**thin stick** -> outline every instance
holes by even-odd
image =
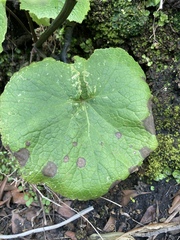
[[[10,9],[6,6],[7,11],[15,18],[26,32],[31,35],[31,33],[26,27],[23,23],[16,15],[16,13],[15,15],[13,11],[10,10],[12,9]]]
[[[47,231],[59,228],[79,218],[93,210],[95,209],[91,206],[83,210],[66,220],[60,223],[50,226],[43,227],[30,230],[22,233],[10,235],[0,235],[0,239],[12,239],[20,237],[23,237],[31,234]]]
[[[37,191],[41,197],[50,202],[59,207],[61,207],[61,205],[50,199],[44,196],[38,188],[33,184],[31,185],[35,190],[36,191]]]
[[[25,11],[26,16],[28,21],[29,26],[32,36],[34,43],[37,41],[37,37],[35,32],[34,29],[32,20],[28,12],[29,11]]]
[[[114,204],[115,205],[116,205],[121,208],[122,208],[122,205],[119,204],[111,200],[104,197],[100,197],[103,199]]]
[[[163,9],[163,5],[164,1],[162,0],[160,0],[159,9],[157,10],[159,10]]]

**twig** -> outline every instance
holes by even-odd
[[[23,23],[16,15],[15,13],[14,15],[14,12],[6,6],[6,10],[15,18],[26,32],[31,35],[31,33],[26,27]]]
[[[159,10],[163,9],[163,5],[164,1],[162,0],[160,0],[160,2],[158,10]]]
[[[61,205],[50,199],[43,195],[39,189],[33,184],[31,185],[34,190],[37,191],[40,196],[44,199],[50,202],[59,207],[61,207]]]
[[[100,197],[103,199],[114,204],[115,205],[116,205],[121,208],[122,208],[122,205],[119,204],[113,201],[111,201],[111,200],[104,197]]]
[[[127,232],[121,237],[130,236],[128,235],[135,237],[149,237],[156,236],[162,233],[166,233],[170,231],[179,231],[180,229],[180,227],[179,222],[173,222],[171,223],[154,223],[147,225],[146,225],[142,227],[133,229],[128,232]]]
[[[29,11],[25,11],[25,12],[28,22],[32,37],[33,41],[36,42],[37,41],[37,37],[35,33],[32,20],[28,12]]]
[[[93,210],[95,209],[91,206],[83,210],[66,220],[60,223],[50,226],[43,227],[30,230],[22,233],[10,235],[0,235],[0,239],[12,239],[20,237],[23,237],[31,234],[47,231],[59,228],[79,218]]]

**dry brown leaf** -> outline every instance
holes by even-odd
[[[16,204],[21,204],[25,205],[26,203],[25,199],[24,198],[25,195],[28,195],[26,193],[18,191],[20,190],[16,188],[17,189],[12,190],[11,192],[12,198],[12,202]]]
[[[132,198],[136,197],[143,194],[147,194],[151,192],[141,192],[134,190],[123,190],[122,193],[123,193],[123,197],[121,202],[122,206],[126,206]]]
[[[65,233],[65,237],[67,237],[71,239],[72,240],[77,240],[76,235],[75,237],[75,232],[71,231],[66,231]]]
[[[169,209],[169,214],[173,213],[174,211],[178,212],[176,211],[180,211],[180,195],[176,195],[176,196],[173,201],[172,204],[172,205]]]
[[[14,184],[7,183],[5,186],[4,191],[11,191],[15,189],[17,189],[18,186],[14,183]]]
[[[103,229],[104,232],[113,232],[115,229],[115,217],[111,216],[110,216],[106,224]]]
[[[11,218],[12,224],[12,231],[14,234],[23,232],[24,228],[24,221],[25,219],[21,217],[17,212],[16,214],[13,210],[12,212],[12,220]]]
[[[71,203],[73,202],[71,201],[66,201],[63,203],[61,203],[61,206],[59,206],[56,208],[55,209],[60,215],[66,218],[69,218],[73,216],[74,214],[75,216],[75,212],[70,208]]]
[[[168,212],[170,213],[168,214],[172,214],[166,219],[165,223],[173,222],[172,221],[173,219],[177,214],[178,213],[180,212],[180,192],[178,192],[176,196],[175,195],[174,199],[172,203],[172,206],[170,207]]]
[[[156,218],[156,209],[153,205],[149,207],[148,207],[140,222],[141,223],[144,225],[150,223],[150,222],[154,222]]]
[[[31,222],[31,226],[34,227],[34,221],[37,216],[39,216],[39,215],[42,211],[42,209],[39,210],[38,208],[31,206],[31,208],[29,208],[22,213],[24,213],[24,217],[29,221]]]
[[[5,192],[4,196],[3,197],[3,201],[5,201],[7,207],[10,208],[12,208],[10,206],[10,202],[12,197],[11,192]]]

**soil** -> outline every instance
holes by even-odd
[[[117,239],[121,236],[114,233],[126,232],[149,224],[152,229],[146,229],[144,236],[139,233],[139,237],[132,234],[132,238],[121,238],[124,239],[132,239],[141,240],[145,239],[168,240],[176,240],[180,239],[180,229],[178,226],[174,232],[171,228],[163,227],[162,223],[166,221],[171,222],[180,223],[180,186],[172,177],[159,181],[153,181],[146,177],[142,177],[139,173],[135,172],[130,177],[111,188],[107,194],[103,198],[87,201],[72,201],[56,194],[51,192],[47,187],[43,186],[39,187],[44,196],[57,203],[60,203],[63,207],[59,208],[53,203],[44,202],[44,200],[34,187],[26,183],[23,190],[18,190],[17,186],[22,185],[23,181],[16,174],[12,176],[16,183],[3,177],[0,183],[0,234],[9,235],[26,231],[30,229],[57,224],[72,216],[75,213],[71,210],[80,211],[92,205],[95,209],[86,215],[87,220],[81,218],[55,230],[32,234],[28,236],[14,239],[82,239],[100,239],[98,236],[92,237],[96,230],[102,235],[104,239]],[[8,13],[9,22],[8,31],[4,45],[4,53],[0,54],[4,62],[0,71],[0,90],[2,92],[11,75],[21,67],[28,64],[32,47],[32,42],[30,36],[22,29],[17,24],[14,18]],[[180,103],[180,88],[178,64],[173,62],[174,53],[170,52],[169,59],[165,61],[167,66],[166,70],[159,71],[154,64],[150,67],[140,61],[140,56],[132,49],[132,40],[127,42],[125,49],[129,49],[130,52],[141,65],[147,77],[147,81],[152,91],[153,95],[158,96],[163,103],[171,100],[170,104],[178,104]],[[17,10],[17,6],[13,6],[15,13],[25,24],[27,28],[28,25],[23,12]],[[32,201],[30,205],[25,204],[24,197],[28,194],[32,196]],[[143,172],[148,162],[147,158],[139,172]],[[163,230],[158,232],[153,226],[154,222],[158,224],[158,228]],[[154,237],[150,236],[153,231]],[[165,88],[169,82],[168,89]],[[137,36],[135,41],[139,41]],[[172,209],[172,203],[175,207]],[[177,32],[177,40],[179,36]],[[111,235],[106,234],[111,232]],[[1,149],[3,148],[1,143]]]
[[[108,232],[114,233],[117,232],[127,232],[133,229],[144,226],[148,224],[157,223],[161,224],[163,222],[170,216],[169,210],[175,197],[180,193],[180,187],[173,179],[168,182],[164,180],[147,184],[146,181],[140,181],[138,175],[134,173],[127,180],[123,181],[111,189],[103,198],[87,201],[71,201],[60,196],[59,197],[62,210],[58,210],[53,203],[47,206],[42,207],[42,200],[39,196],[39,201],[35,201],[28,207],[24,204],[23,200],[19,200],[19,204],[12,202],[16,202],[12,197],[10,203],[1,203],[0,214],[0,233],[8,235],[23,232],[33,228],[52,225],[59,223],[72,216],[72,210],[61,203],[63,202],[71,206],[71,208],[80,211],[89,207],[89,206],[93,206],[94,210],[86,215],[89,222],[81,218],[64,226],[64,227],[49,231],[30,235],[23,238],[14,238],[18,239],[95,239],[90,237],[95,231],[93,227],[103,236],[103,239],[118,239],[116,238],[104,238]],[[145,237],[133,237],[137,240],[153,239],[160,240],[175,240],[179,239],[180,234],[180,230],[178,227],[178,231],[168,231],[165,229],[159,234],[155,234],[156,238],[148,238],[150,230],[146,230]],[[179,223],[180,218],[178,212],[172,219]],[[50,196],[46,188],[40,191],[47,197]],[[57,199],[53,195],[50,199],[58,203]],[[27,188],[26,192],[31,192],[30,188],[27,184]]]

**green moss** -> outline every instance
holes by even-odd
[[[179,51],[176,49],[179,49],[179,44],[180,38],[177,31],[174,30],[178,28],[173,29],[174,23],[178,26],[180,20],[172,9],[163,9],[163,12],[159,11],[154,12],[155,18],[150,15],[149,20],[146,25],[146,29],[142,32],[141,36],[133,37],[130,38],[130,45],[132,52],[136,59],[140,64],[144,64],[149,67],[155,71],[161,71],[165,69],[179,59]]]
[[[177,182],[180,182],[180,174],[179,176],[180,170],[180,105],[170,104],[174,99],[166,96],[166,98],[160,98],[154,97],[154,113],[156,129],[157,133],[157,137],[159,144],[158,148],[147,158],[148,162],[144,166],[145,170],[144,174],[151,180],[160,180],[164,178],[173,177],[175,178]]]
[[[173,17],[172,24],[173,29],[177,32],[180,32],[180,12],[179,11],[175,13]]]
[[[159,99],[156,97],[154,97],[154,101],[153,99],[155,105],[154,110],[155,119],[156,131],[159,133],[167,133],[171,135],[175,138],[179,138],[180,136],[180,105],[170,104],[174,99],[172,98],[167,98]]]
[[[151,154],[148,159],[149,164],[145,172],[145,175],[152,180],[156,180],[157,181],[170,176],[171,175],[172,175],[177,178],[177,173],[175,176],[176,171],[179,170],[180,162],[180,141],[176,141],[173,137],[174,136],[170,135],[158,134],[157,137],[159,144],[159,146],[156,151]]]
[[[105,0],[107,1],[99,0],[91,0],[91,10],[87,17],[87,25],[91,31],[95,41],[100,41],[103,46],[110,45],[116,46],[124,42],[124,40],[130,37],[135,36],[141,33],[149,17],[149,12],[145,8],[145,1],[121,0]]]

